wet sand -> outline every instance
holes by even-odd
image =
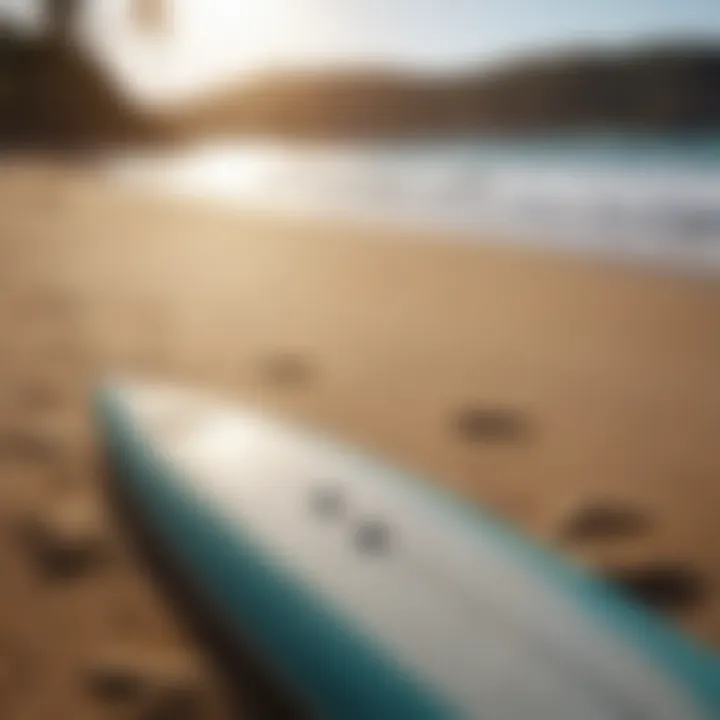
[[[437,479],[472,502],[482,503],[534,537],[613,575],[661,564],[671,593],[679,591],[680,601],[665,604],[672,619],[705,643],[720,646],[720,547],[716,526],[720,500],[720,282],[601,264],[549,252],[472,246],[427,234],[256,216],[120,190],[82,173],[40,162],[7,164],[0,172],[0,420],[3,432],[0,483],[0,717],[42,719],[121,717],[93,695],[84,679],[88,663],[123,638],[150,654],[157,647],[189,656],[203,679],[202,718],[235,716],[182,617],[149,577],[143,559],[126,543],[127,530],[105,497],[102,464],[86,405],[93,382],[113,371],[192,382],[310,423]],[[76,578],[48,578],[16,528],[23,517],[88,497],[102,517],[108,556]],[[588,539],[565,531],[590,504],[608,499],[641,515],[636,533],[608,526]]]

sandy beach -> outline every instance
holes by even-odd
[[[668,616],[704,644],[720,647],[720,545],[716,527],[720,497],[720,284],[716,280],[598,262],[548,251],[452,242],[439,235],[252,215],[120,189],[87,173],[39,161],[17,161],[0,169],[0,414],[4,435],[0,481],[0,717],[32,720],[145,716],[112,714],[87,688],[86,670],[105,649],[121,640],[185,655],[204,679],[201,718],[237,716],[181,616],[157,589],[104,496],[100,459],[86,400],[95,381],[113,372],[176,379],[215,389],[317,427],[428,476],[500,515],[534,538],[594,567],[611,570],[657,563],[681,569],[687,591]],[[77,501],[93,502],[108,534],[109,557],[84,576],[70,581],[47,581],[17,530],[18,523],[49,505]],[[582,544],[562,540],[562,523],[574,506],[608,497],[639,511],[647,528],[636,536]],[[490,432],[478,418],[507,417],[519,432]],[[50,451],[17,453],[18,437],[41,438]]]

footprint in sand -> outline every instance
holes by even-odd
[[[603,575],[611,584],[632,597],[653,608],[666,612],[680,612],[697,606],[706,594],[705,584],[700,574],[686,561],[653,558],[641,562],[613,567],[603,568]]]
[[[639,542],[648,540],[653,524],[648,514],[640,508],[620,498],[600,498],[575,500],[561,509],[553,523],[555,536],[577,553],[589,559],[589,563],[607,582],[629,596],[654,609],[669,613],[680,612],[696,607],[703,599],[706,589],[702,576],[687,562],[681,559],[669,559],[657,556],[650,545],[637,553]],[[603,557],[610,549],[616,557]]]
[[[204,670],[194,657],[172,649],[159,649],[140,646],[120,645],[104,650],[89,662],[85,674],[86,684],[91,694],[101,703],[126,710],[129,717],[160,718],[191,720],[204,717],[203,708],[206,692],[206,678]]]
[[[648,530],[651,524],[650,519],[643,511],[631,504],[618,499],[608,497],[589,499],[575,499],[560,509],[554,521],[555,533],[560,539],[574,543],[581,543],[640,536]]]
[[[13,458],[23,458],[39,461],[51,461],[62,456],[63,448],[62,442],[47,433],[13,427],[5,429],[0,436],[0,455]]]
[[[45,578],[54,579],[73,578],[96,570],[110,558],[110,541],[103,519],[93,504],[81,499],[63,498],[46,507],[33,508],[18,520],[18,536],[25,546],[35,565]]]
[[[464,407],[455,414],[452,421],[453,428],[456,434],[466,441],[475,442],[516,442],[525,438],[529,433],[529,424],[527,418],[520,412],[511,408],[490,405],[486,406],[477,405]]]
[[[315,376],[315,370],[311,362],[303,354],[287,351],[282,352],[276,352],[268,355],[261,361],[259,370],[263,379],[275,385],[285,387],[297,387],[309,384]]]

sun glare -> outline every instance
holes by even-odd
[[[150,100],[171,101],[232,77],[241,77],[274,62],[288,52],[302,30],[297,6],[301,4],[304,16],[308,8],[304,2],[295,4],[282,0],[202,0],[178,0],[167,2],[164,20],[150,32],[134,23],[128,2],[121,0],[92,4],[88,14],[86,33],[89,41],[108,64],[135,93]]]

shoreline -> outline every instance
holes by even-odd
[[[173,187],[171,183],[143,178],[141,172],[137,178],[113,177],[114,170],[110,169],[106,179],[110,185],[132,193],[149,193],[171,203],[188,202],[241,216],[255,217],[261,220],[272,217],[288,223],[299,222],[307,225],[357,227],[369,235],[396,235],[398,239],[411,235],[414,242],[425,241],[436,242],[441,236],[443,243],[464,244],[501,249],[506,248],[539,253],[555,257],[566,255],[593,263],[611,266],[627,266],[633,270],[714,278],[720,276],[720,238],[696,240],[669,237],[658,240],[651,239],[658,234],[646,229],[643,235],[635,234],[635,241],[620,237],[608,242],[601,239],[606,234],[599,228],[586,234],[578,229],[562,231],[539,227],[523,227],[522,222],[483,227],[477,218],[452,221],[439,215],[382,212],[384,211],[332,207],[328,204],[315,207],[285,198],[278,203],[256,198],[198,187]]]

